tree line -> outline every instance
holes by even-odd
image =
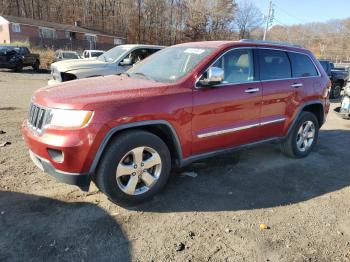
[[[0,0],[0,14],[13,15],[45,20],[54,22],[70,24],[79,21],[83,27],[110,33],[117,36],[126,38],[128,43],[142,43],[166,45],[171,45],[183,42],[207,40],[236,40],[244,38],[262,39],[263,34],[264,20],[263,12],[250,0],[114,0]],[[302,45],[312,50],[317,56],[337,60],[350,60],[350,19],[329,21],[325,23],[314,23],[289,26],[280,23],[269,28],[267,40],[284,41]]]
[[[54,22],[73,24],[75,21],[79,21],[83,27],[106,32],[122,37],[126,38],[128,42],[138,42],[154,44],[170,45],[186,41],[193,41],[215,39],[221,38],[228,39],[232,37],[232,26],[237,10],[237,3],[233,0],[0,0],[0,11],[4,14],[8,14],[46,20]]]

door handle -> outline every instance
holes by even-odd
[[[245,90],[245,93],[254,93],[259,91],[261,89],[257,88],[249,88]]]
[[[303,84],[301,83],[295,83],[291,85],[291,87],[296,88],[303,87]]]

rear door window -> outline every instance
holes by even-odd
[[[259,57],[260,79],[263,80],[271,80],[291,78],[292,74],[291,71],[291,67],[289,59],[287,53],[283,51],[264,49],[259,49]]]
[[[309,77],[318,76],[318,72],[314,64],[309,57],[309,56],[302,54],[299,53],[289,52],[290,60],[291,58],[293,76],[298,78],[303,77]]]

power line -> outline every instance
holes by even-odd
[[[291,17],[297,20],[298,20],[303,23],[307,23],[305,20],[301,19],[294,15],[286,11],[278,5],[277,6],[274,2],[274,6],[276,7],[281,11]]]

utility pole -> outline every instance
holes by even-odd
[[[140,41],[141,39],[141,0],[138,0],[138,42],[140,45],[141,41]]]
[[[263,40],[266,40],[267,32],[270,25],[273,21],[274,17],[273,18],[274,13],[272,1],[270,1],[269,4],[268,15],[267,13],[266,20],[265,29],[264,33]]]

